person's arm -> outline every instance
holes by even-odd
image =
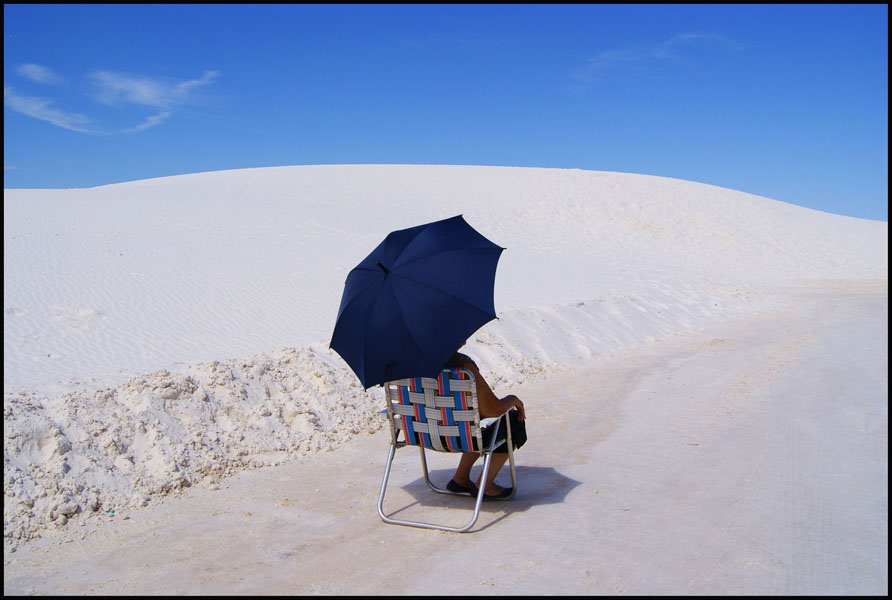
[[[480,415],[484,418],[496,417],[500,416],[513,407],[518,410],[518,420],[522,422],[525,418],[524,405],[516,395],[509,395],[499,399],[494,393],[479,371],[476,365],[473,361],[469,360],[464,366],[470,370],[475,376]]]

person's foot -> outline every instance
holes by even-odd
[[[476,487],[468,479],[467,485],[464,485],[458,482],[454,479],[452,479],[447,483],[446,489],[454,493],[466,493],[470,495],[476,495],[477,491]]]
[[[501,492],[494,494],[490,494],[485,491],[483,500],[496,500],[507,499],[513,493],[513,488],[501,488]]]
[[[513,488],[504,488],[494,483],[492,483],[484,489],[484,499],[500,499],[507,498],[512,492]]]

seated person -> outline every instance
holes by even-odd
[[[511,434],[514,449],[519,448],[526,440],[524,404],[516,395],[509,395],[499,399],[493,392],[483,377],[474,361],[466,355],[456,352],[446,363],[446,368],[465,368],[472,372],[475,378],[480,418],[489,418],[498,417],[511,409],[507,415],[502,416],[499,425],[498,439],[506,439],[506,427],[511,427]],[[447,486],[448,490],[459,493],[468,493],[476,497],[480,484],[480,477],[475,484],[470,478],[471,467],[481,454],[474,452],[464,452],[461,457],[458,468]],[[503,443],[494,450],[484,489],[484,500],[506,498],[512,493],[512,488],[503,488],[494,483],[496,476],[508,458],[507,443]],[[488,447],[496,422],[482,430],[484,445]]]

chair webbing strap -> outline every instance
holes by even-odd
[[[476,440],[480,436],[475,384],[470,373],[461,368],[443,370],[437,378],[411,378],[391,382],[386,385],[392,427],[403,432],[406,443],[441,452],[461,452],[478,451]]]

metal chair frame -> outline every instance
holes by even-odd
[[[416,444],[419,448],[425,483],[435,493],[464,496],[468,494],[453,492],[447,489],[438,487],[431,482],[428,471],[424,443],[419,444],[404,432],[404,441],[398,440],[399,432],[404,430],[400,427],[400,415],[395,412],[394,405],[400,405],[399,395],[401,387],[410,385],[410,379],[404,379],[384,384],[387,407],[387,416],[391,432],[391,443],[387,460],[377,506],[379,516],[385,523],[440,530],[459,533],[467,532],[477,521],[484,496],[484,485],[479,488],[472,518],[467,524],[461,527],[452,527],[447,525],[390,518],[384,511],[383,504],[387,485],[393,460],[397,449]],[[488,447],[484,447],[477,399],[475,378],[472,372],[466,369],[444,369],[439,377],[450,376],[450,389],[465,392],[469,411],[473,411],[472,434],[477,439],[477,446],[484,461],[481,481],[486,481],[493,453],[502,443],[506,443],[513,491],[502,501],[514,497],[517,490],[516,477],[510,424],[504,440],[498,440],[498,430],[501,424],[501,419],[507,412],[495,418],[483,419],[484,425],[489,421],[495,421],[493,433]],[[436,440],[429,449],[442,452],[456,453],[474,450],[446,448]],[[422,383],[427,387],[438,384],[438,379],[422,378]],[[465,376],[460,379],[451,379],[460,372]]]

